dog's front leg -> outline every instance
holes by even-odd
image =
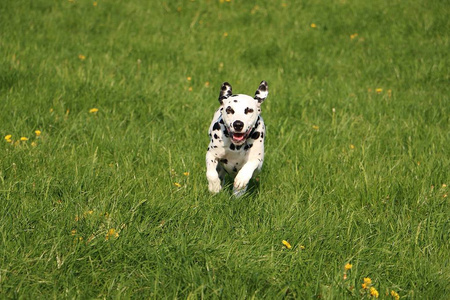
[[[246,190],[248,184],[259,164],[259,160],[251,160],[246,163],[240,170],[235,178],[234,183],[234,195],[237,196],[241,196]]]
[[[219,175],[217,171],[218,161],[210,151],[206,152],[206,157],[207,179],[209,183],[208,187],[210,192],[214,193],[218,193],[222,189],[221,182]]]

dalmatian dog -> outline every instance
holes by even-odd
[[[265,127],[263,120],[260,114],[261,110],[261,105],[268,95],[268,85],[266,81],[262,81],[257,89],[254,97],[242,94],[233,94],[231,85],[226,81],[222,84],[219,96],[220,107],[215,113],[209,129],[210,142],[206,155],[207,178],[209,183],[209,192],[216,193],[220,192],[224,183],[225,175],[228,174],[234,179],[233,193],[236,197],[240,197],[246,192],[249,181],[259,173],[262,167],[264,158],[264,149]]]

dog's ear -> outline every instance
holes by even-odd
[[[263,80],[260,84],[257,90],[256,90],[254,99],[258,101],[258,106],[260,106],[263,101],[267,98],[268,94],[268,86],[267,82]]]
[[[232,89],[231,85],[227,82],[224,82],[221,87],[221,89],[218,100],[219,100],[220,104],[223,104],[223,100],[226,99],[232,95]]]

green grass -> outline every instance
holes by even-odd
[[[259,1],[258,6],[250,1],[99,1],[95,7],[93,1],[7,0],[0,3],[0,298],[34,299],[39,298],[287,298],[358,299],[370,297],[361,287],[364,278],[369,276],[382,299],[392,290],[409,299],[445,299],[450,293],[449,205],[450,163],[450,108],[449,5],[444,1]],[[236,93],[253,94],[261,80],[268,80],[270,93],[262,108],[267,128],[266,159],[260,179],[246,197],[234,199],[229,188],[215,196],[208,194],[204,158],[208,142],[207,129],[216,108],[220,84],[228,80]],[[344,265],[350,262],[354,266],[343,280]],[[106,239],[110,228],[119,234]],[[284,248],[282,240],[289,241],[293,249]],[[11,134],[11,144],[2,138]]]

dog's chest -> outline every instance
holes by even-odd
[[[224,154],[219,161],[226,171],[230,174],[237,173],[249,159],[249,152],[243,149],[249,146],[248,142],[247,142],[240,146],[236,146],[229,142],[224,144],[224,150],[225,148]],[[235,149],[231,151],[230,146]]]

